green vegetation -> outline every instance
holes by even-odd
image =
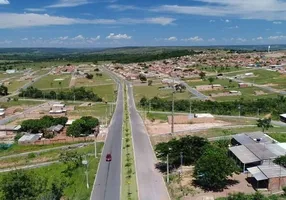
[[[284,167],[286,167],[286,156],[284,155],[276,158],[275,159],[273,162],[278,165],[280,165]]]
[[[75,100],[101,102],[102,100],[98,95],[91,91],[87,90],[83,87],[70,89],[71,90],[49,91],[51,92],[46,91],[42,91],[36,88],[32,87],[28,87],[26,90],[22,90],[19,95],[19,97],[26,97],[40,99],[46,98],[47,99],[67,100]]]
[[[150,98],[157,97],[171,100],[172,96],[172,88],[166,89],[165,89],[163,84],[153,84],[152,86],[148,86],[146,83],[146,86],[134,86],[134,97],[136,102],[139,102],[141,98],[145,97]],[[176,92],[174,96],[175,99],[189,99],[191,96],[192,95],[188,92]]]
[[[103,101],[112,102],[114,102],[116,98],[116,86],[115,84],[111,84],[109,85],[100,85],[93,87],[90,88],[91,90],[92,91],[98,95],[98,96],[102,97]]]
[[[84,200],[89,199],[91,192],[97,169],[99,160],[92,156],[87,156],[88,163],[88,172],[90,189],[86,187],[86,177],[84,173],[85,167],[79,162],[83,157],[85,155],[94,154],[94,146],[90,144],[89,146],[63,153],[61,156],[61,162],[48,166],[20,172],[18,171],[0,174],[0,199],[4,199],[5,195],[16,195],[14,199],[20,200],[43,199],[53,199],[58,200],[61,198],[69,200],[77,199],[78,200]],[[103,144],[98,142],[98,152],[101,152]],[[23,175],[16,175],[20,173],[25,173]],[[24,189],[28,187],[28,191]],[[36,189],[41,187],[41,190]],[[58,194],[56,199],[55,194]],[[38,198],[33,198],[34,195]]]
[[[196,113],[200,112],[204,112],[221,115],[238,115],[239,110],[242,116],[248,115],[246,116],[256,116],[258,112],[261,114],[263,113],[268,114],[272,114],[273,119],[278,119],[280,114],[286,112],[286,98],[283,96],[278,96],[275,98],[262,99],[252,100],[246,100],[242,99],[232,102],[225,102],[203,101],[193,101],[191,102],[187,100],[175,100],[175,111],[182,112],[188,112],[190,108],[190,102],[192,105],[192,112]],[[150,104],[152,110],[165,111],[172,111],[172,102],[168,100],[156,97],[149,100],[144,97],[140,101],[140,106],[148,109]]]
[[[19,89],[29,82],[29,80],[19,80],[19,78],[14,78],[16,79],[11,79],[9,80],[9,84],[7,85],[9,93],[12,93]]]
[[[50,88],[48,89],[63,88],[69,87],[70,82],[71,78],[71,75],[48,75],[42,78],[38,81],[33,84],[33,87],[41,89],[45,89]]]
[[[121,199],[132,200],[130,199],[134,200],[138,199],[138,194],[135,169],[135,163],[133,144],[130,126],[128,107],[127,100],[127,95],[126,86],[124,89],[125,94],[124,105],[124,112],[123,131],[122,129],[124,139],[122,143],[122,181],[121,185],[122,185]]]
[[[6,86],[2,85],[0,87],[0,96],[4,96],[8,95],[8,88]]]
[[[76,105],[74,109],[74,111],[70,111],[69,114],[69,115],[76,116],[85,116],[83,115],[89,116],[93,116],[98,118],[101,119],[100,121],[106,118],[107,115],[109,118],[115,108],[116,105],[114,103],[114,105],[102,103],[97,103],[91,106],[80,106]]]
[[[216,200],[285,200],[286,198],[286,197],[283,193],[283,195],[274,195],[266,196],[260,193],[251,194],[237,193],[233,193],[235,194],[231,194],[227,197],[216,198]]]
[[[99,124],[99,120],[90,116],[84,116],[79,119],[74,121],[67,129],[67,135],[70,136],[78,137],[82,136],[86,136],[90,135],[95,132],[94,131],[93,129],[97,127]]]
[[[35,101],[20,99],[20,100],[17,98],[13,98],[13,99],[7,102],[0,102],[0,107],[2,108],[6,108],[14,106],[34,106],[44,103],[40,101]]]
[[[257,122],[257,127],[259,127],[263,130],[261,131],[264,132],[267,130],[270,130],[268,129],[273,127],[271,123],[271,118],[264,118],[262,119],[258,119]]]
[[[272,133],[268,133],[269,136],[281,143],[282,143],[286,142],[286,136],[285,127],[283,127],[283,130],[282,129],[280,133],[279,131],[276,131]],[[282,131],[284,131],[283,133]]]
[[[104,85],[107,84],[111,84],[115,83],[113,81],[107,74],[102,73],[101,72],[102,76],[96,76],[97,73],[92,73],[90,74],[94,76],[93,77],[92,79],[82,78],[78,78],[77,77],[75,86],[77,87],[86,86],[91,87],[89,86],[94,86],[104,84]]]
[[[21,131],[26,132],[34,133],[38,133],[40,132],[45,133],[47,128],[54,126],[59,124],[65,126],[66,123],[68,119],[69,118],[65,117],[54,118],[51,116],[45,116],[40,119],[31,119],[23,121],[21,125]]]
[[[238,172],[238,169],[234,160],[228,157],[227,152],[227,148],[225,149],[212,145],[214,146],[209,146],[204,152],[202,156],[198,159],[195,165],[194,174],[195,179],[196,177],[196,183],[200,185],[202,187],[206,189],[215,190],[220,190],[224,188],[227,184],[228,177],[231,176],[234,172]]]

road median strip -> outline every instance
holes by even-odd
[[[122,184],[121,191],[121,199],[124,200],[138,200],[138,190],[137,185],[135,168],[134,151],[133,147],[130,122],[129,117],[128,107],[127,100],[127,95],[126,86],[124,89],[125,96],[124,99],[124,110],[123,131],[122,152],[122,173],[121,186]]]

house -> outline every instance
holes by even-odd
[[[41,138],[43,134],[41,133],[35,134],[31,134],[27,133],[23,135],[18,141],[18,143],[23,145],[28,144],[32,144],[36,141],[40,139],[41,139]]]
[[[55,126],[52,126],[46,130],[54,134],[57,133],[57,134],[61,132],[64,128],[64,126],[60,124],[59,124]]]
[[[245,83],[238,83],[239,87],[240,88],[244,88],[249,87],[249,84]]]
[[[0,108],[0,116],[1,120],[3,118],[5,118],[5,109],[4,108]]]
[[[286,112],[285,114],[281,114],[280,117],[280,121],[284,122],[285,124],[286,122]]]
[[[8,74],[12,74],[16,73],[16,70],[14,69],[10,70],[6,70],[7,75]]]
[[[64,115],[67,111],[65,105],[66,104],[53,104],[53,105],[50,111],[48,112],[51,114],[63,114],[64,112]]]
[[[268,163],[259,166],[247,168],[248,171],[256,182],[256,188],[258,189],[262,189],[264,188],[269,190],[270,191],[278,191],[282,188],[286,186],[286,170],[283,166],[276,165],[273,163]]]

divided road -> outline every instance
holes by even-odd
[[[142,119],[137,112],[134,100],[132,86],[127,82],[128,90],[128,101],[130,117],[134,147],[135,157],[136,172],[138,185],[139,199],[142,200],[166,200],[170,199],[162,174],[154,167],[157,162],[157,160],[154,153],[144,124]]]
[[[96,178],[91,195],[91,200],[120,200],[121,186],[120,188],[121,182],[121,161],[122,135],[123,113],[123,87],[119,80],[113,77],[118,84],[118,88],[117,105],[111,121],[110,125],[108,129],[108,134],[104,146],[98,170],[96,176]],[[105,158],[108,153],[112,153],[112,162],[106,162]]]

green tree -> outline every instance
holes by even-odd
[[[93,133],[93,131],[92,129],[99,125],[99,120],[96,118],[91,117],[89,116],[85,116],[73,122],[71,126],[69,126],[67,130],[67,134],[68,136],[72,136],[76,137],[85,136],[89,135]]]
[[[145,75],[141,74],[140,73],[139,78],[142,83],[147,81],[147,79]]]
[[[2,193],[3,199],[6,200],[33,200],[37,198],[45,187],[46,183],[31,172],[30,172],[19,170],[15,171],[13,171],[8,173],[4,175],[3,176],[0,186]]]
[[[213,83],[215,79],[214,77],[209,77],[208,80],[210,84],[214,84]]]
[[[231,176],[235,171],[236,173],[238,169],[237,169],[235,161],[228,157],[227,155],[227,151],[215,146],[209,146],[198,160],[195,165],[194,176],[196,178],[196,182],[202,187],[207,189],[216,190],[220,190],[224,188],[226,186],[228,177]]]
[[[265,130],[269,130],[268,129],[273,127],[271,123],[271,118],[265,118],[261,119],[258,119],[257,122],[257,127],[258,127],[262,128],[262,132],[265,132]]]
[[[282,155],[282,156],[276,158],[273,162],[276,164],[280,165],[284,167],[286,167],[286,155]]]
[[[6,86],[2,85],[0,87],[0,94],[1,96],[5,96],[8,95],[8,88]]]
[[[82,165],[82,156],[78,153],[75,151],[67,151],[60,154],[60,162],[64,163],[66,165],[66,169],[64,171],[65,174],[70,177],[72,176],[73,171]]]
[[[202,71],[199,73],[199,75],[201,79],[205,79],[206,73]]]

